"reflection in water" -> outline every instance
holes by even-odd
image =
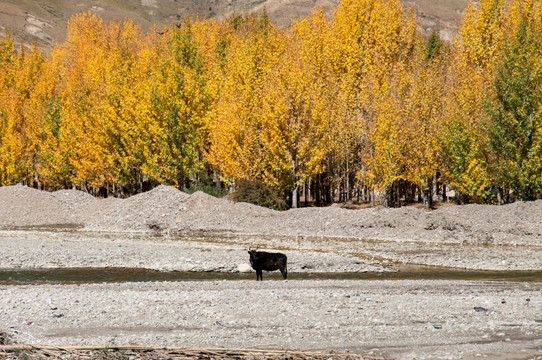
[[[199,272],[185,272],[173,271],[167,272],[135,268],[59,268],[57,269],[0,269],[0,284],[66,284],[89,283],[124,282],[181,281],[238,280],[255,280],[255,273]],[[542,271],[496,271],[458,270],[446,268],[440,268],[409,266],[397,272],[334,273],[324,272],[294,272],[288,274],[288,280],[423,280],[482,280],[525,282],[542,282]],[[282,278],[279,272],[265,274],[264,280],[278,280]]]

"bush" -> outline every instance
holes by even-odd
[[[185,189],[185,193],[192,194],[197,191],[201,191],[209,195],[216,197],[224,197],[229,192],[223,186],[219,186],[215,183],[210,175],[203,173],[199,176],[198,180],[193,182],[190,187]]]
[[[223,197],[227,194],[227,190],[223,189],[225,188],[218,187],[215,185],[201,184],[197,184],[185,190],[186,193],[191,194],[195,193],[197,191],[201,191],[207,194],[218,198]]]
[[[285,201],[269,186],[259,181],[241,180],[236,184],[235,192],[232,195],[232,199],[237,202],[245,202],[277,210],[285,210],[287,207]]]

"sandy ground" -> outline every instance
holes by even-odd
[[[140,345],[196,347],[247,347],[386,355],[402,359],[542,359],[542,281],[529,283],[473,281],[415,280],[348,281],[344,280],[269,280],[264,273],[264,280],[163,282],[60,285],[0,285],[0,331],[16,343],[59,345]],[[245,270],[248,262],[247,248],[280,250],[288,255],[289,272],[335,272],[398,271],[405,263],[468,269],[503,270],[542,270],[542,202],[512,204],[504,207],[479,206],[451,207],[430,212],[415,208],[346,210],[336,207],[321,209],[299,209],[280,213],[246,204],[236,204],[197,193],[191,196],[166,186],[128,199],[96,199],[74,190],[51,193],[15,186],[0,189],[0,268],[133,267],[162,270],[237,272]]]

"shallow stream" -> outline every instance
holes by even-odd
[[[189,281],[250,280],[255,280],[255,273],[203,272],[160,271],[137,268],[54,268],[52,269],[0,269],[0,285],[52,284],[103,283],[122,282]],[[416,266],[407,266],[396,272],[288,272],[288,280],[423,280],[466,280],[489,281],[536,282],[542,282],[542,271],[491,271],[461,270],[446,268],[439,268]],[[264,273],[264,280],[280,280],[281,276],[279,272]]]

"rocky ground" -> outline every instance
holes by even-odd
[[[22,286],[3,286],[0,301],[0,324],[20,342],[29,344],[64,345],[77,344],[113,346],[131,344],[158,346],[292,349],[314,352],[345,352],[367,354],[381,354],[400,358],[453,359],[485,357],[492,359],[518,359],[542,357],[542,300],[540,296],[542,284],[522,284],[486,282],[412,281],[268,281],[260,282],[244,280],[195,282]]]
[[[410,281],[268,280],[258,284],[253,280],[54,285],[0,285],[0,333],[17,343],[49,345],[139,345],[185,347],[263,348],[360,354],[410,359],[509,358],[542,358],[542,281],[524,283],[502,282],[425,280]],[[334,206],[326,208],[307,208],[278,212],[242,203],[235,203],[198,193],[190,195],[165,185],[127,199],[97,199],[76,189],[49,193],[21,186],[0,187],[0,268],[129,267],[163,270],[235,272],[248,270],[248,248],[280,250],[288,255],[289,272],[391,272],[412,264],[478,270],[542,270],[542,201],[501,206],[451,206],[432,211],[412,207],[396,209],[377,208],[349,210]]]

